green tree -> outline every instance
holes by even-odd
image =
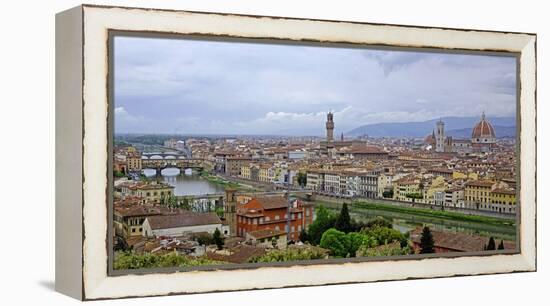
[[[224,239],[221,235],[221,233],[218,228],[216,228],[212,237],[213,241],[217,246],[217,247],[220,251],[223,247],[224,243]]]
[[[347,203],[343,203],[340,213],[337,218],[335,223],[335,227],[336,229],[345,233],[350,233],[348,232],[352,231],[351,219],[350,217],[348,208]]]
[[[381,217],[379,216],[369,220],[365,225],[365,227],[370,228],[378,227],[393,228],[393,225],[391,221],[383,217]]]
[[[139,269],[148,268],[171,267],[188,267],[208,265],[219,264],[224,263],[212,260],[202,257],[194,258],[180,255],[175,252],[163,255],[158,255],[149,253],[141,254],[137,254],[133,252],[122,252],[115,254],[114,269],[118,270],[121,269]]]
[[[493,237],[490,237],[487,245],[485,249],[488,250],[496,250],[496,245],[495,241]]]
[[[421,237],[420,246],[421,250],[420,251],[421,254],[434,253],[435,253],[433,236],[429,227],[425,226],[423,229]]]
[[[314,222],[309,226],[308,232],[309,242],[314,245],[318,245],[324,232],[333,227],[337,217],[323,206],[321,205],[316,212],[316,218]]]
[[[308,246],[299,248],[295,248],[289,247],[285,249],[274,249],[270,250],[265,254],[260,256],[256,256],[248,260],[250,262],[256,263],[261,262],[284,262],[289,261],[304,260],[321,259],[326,257],[326,250],[318,247]]]
[[[421,193],[410,193],[406,194],[406,197],[409,198],[414,199],[412,200],[417,199],[422,199],[423,197]]]
[[[402,248],[408,245],[408,241],[404,234],[397,230],[391,228],[378,226],[375,226],[370,228],[366,228],[361,232],[371,237],[375,241],[377,245],[382,245],[399,242]]]
[[[321,239],[320,246],[323,248],[328,249],[333,256],[338,257],[355,257],[358,250],[363,246],[368,247],[372,247],[378,245],[374,238],[362,233],[355,232],[345,233],[336,229],[332,228],[324,233]]]
[[[297,181],[300,186],[303,187],[307,185],[307,174],[302,172],[299,172],[297,176]]]
[[[307,231],[305,229],[301,229],[303,230],[300,232],[299,240],[303,242],[307,242],[310,241]]]
[[[176,207],[178,206],[177,199],[175,196],[172,195],[167,198],[167,205],[170,207]]]
[[[372,247],[377,245],[377,241],[374,238],[364,234],[356,232],[351,232],[346,234],[347,252],[350,257],[355,257],[358,250],[362,247]]]
[[[224,216],[224,208],[222,207],[216,207],[215,210],[215,212],[220,218]]]
[[[393,198],[394,192],[393,194],[393,189],[387,191],[384,191],[382,194],[384,198]]]
[[[504,250],[504,245],[503,240],[500,240],[500,242],[498,246],[498,250]]]
[[[208,233],[203,233],[197,236],[197,242],[201,245],[210,245],[214,243],[214,241],[212,235]]]
[[[182,201],[179,206],[179,207],[184,209],[186,210],[190,210],[191,207],[190,202],[192,200],[188,199],[190,198],[184,197]]]
[[[381,246],[375,247],[369,247],[366,245],[361,246],[357,253],[357,257],[370,257],[391,256],[406,255],[411,254],[411,248],[408,246],[402,247],[396,243],[392,243],[394,244],[389,244]]]
[[[332,228],[324,232],[321,239],[320,244],[321,247],[330,250],[331,255],[338,257],[348,257],[349,253],[348,249],[349,245],[345,233]]]

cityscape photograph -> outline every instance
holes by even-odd
[[[516,124],[517,96],[517,60],[515,56],[492,53],[448,53],[431,50],[375,49],[346,45],[285,44],[256,41],[224,41],[190,38],[133,37],[120,35],[114,38],[112,197],[113,269],[120,270],[209,266],[358,258],[420,258],[424,255],[465,255],[517,251],[518,176]]]

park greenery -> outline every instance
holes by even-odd
[[[361,255],[366,254],[374,254],[377,252],[367,252],[371,248],[381,246],[393,243],[398,243],[400,251],[394,250],[389,251],[389,253],[410,253],[409,242],[406,236],[397,230],[393,229],[391,222],[382,218],[375,218],[366,222],[359,222],[352,219],[349,214],[348,205],[344,203],[339,214],[331,212],[322,205],[317,209],[315,221],[309,226],[308,230],[301,233],[301,240],[308,242],[313,245],[318,245],[323,248],[329,250],[331,256],[344,258],[357,256],[360,249],[362,250]]]
[[[315,247],[309,247],[299,248],[290,246],[286,249],[274,249],[263,255],[252,258],[248,261],[252,263],[273,262],[282,262],[291,261],[308,260],[321,259],[326,258],[327,254],[323,249]]]
[[[414,200],[415,199],[423,199],[423,195],[420,193],[410,193],[406,194],[406,197]]]
[[[128,251],[130,252],[120,252],[115,255],[114,265],[114,269],[118,270],[123,269],[143,269],[152,268],[175,267],[189,267],[211,265],[220,264],[224,262],[216,261],[201,257],[189,257],[180,255],[176,252],[172,252],[168,254],[160,255],[148,253],[139,254],[134,252]]]
[[[515,226],[515,219],[509,219],[475,215],[468,215],[460,213],[448,211],[436,210],[424,208],[412,207],[407,207],[376,203],[358,201],[353,203],[353,207],[364,209],[382,210],[386,211],[402,213],[418,216],[459,221],[480,223],[501,226]]]
[[[356,257],[369,257],[392,256],[407,255],[413,253],[411,246],[401,247],[399,243],[395,242],[395,243],[386,244],[379,246],[374,247],[370,247],[363,245],[357,250]]]
[[[241,185],[241,184],[224,179],[212,174],[205,170],[203,170],[199,172],[199,176],[205,179],[214,184],[216,184],[226,188],[230,188],[242,190],[254,190],[246,186]]]

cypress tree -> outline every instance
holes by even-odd
[[[504,250],[504,245],[503,240],[500,240],[500,242],[498,246],[498,250]]]
[[[423,229],[421,237],[420,246],[421,250],[420,251],[421,254],[435,253],[433,236],[429,227],[425,226]]]
[[[222,236],[221,237],[221,233],[218,228],[216,228],[214,233],[212,237],[214,242],[217,246],[218,249],[221,250],[223,246],[224,242],[224,240]]]
[[[351,231],[352,229],[351,220],[348,209],[347,203],[344,203],[342,207],[339,215],[335,223],[335,228],[340,231],[347,233]]]
[[[496,250],[496,245],[495,241],[493,237],[490,237],[490,238],[487,245],[486,250]]]

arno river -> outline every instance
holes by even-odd
[[[220,194],[224,193],[224,188],[216,184],[210,182],[191,172],[184,173],[180,173],[179,169],[164,169],[161,176],[163,181],[175,187],[174,192],[176,196],[193,195],[216,194]],[[153,177],[157,175],[155,170],[150,169],[146,169],[143,171],[145,176],[149,177]]]
[[[436,230],[440,230],[479,234],[486,236],[492,236],[498,239],[515,240],[516,230],[514,226],[487,225],[474,222],[470,222],[450,220],[421,216],[411,215],[403,213],[381,210],[357,208],[352,206],[350,213],[352,217],[358,220],[366,221],[375,217],[380,216],[391,220],[395,228],[403,232],[406,232],[420,226],[427,225]],[[186,195],[220,194],[224,193],[224,187],[210,182],[193,173],[180,173],[178,169],[164,169],[161,176],[163,181],[175,187],[175,194],[179,196]],[[326,207],[334,211],[338,211],[342,205],[336,204],[323,203]],[[155,170],[145,168],[144,173],[147,177],[153,177],[157,175]]]

